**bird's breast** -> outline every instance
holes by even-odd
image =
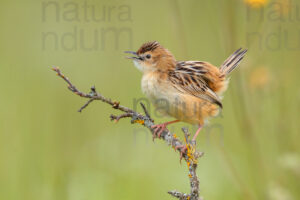
[[[155,104],[158,102],[167,100],[171,101],[177,98],[179,94],[177,90],[173,87],[171,82],[169,81],[168,76],[167,74],[152,72],[151,73],[147,73],[143,75],[141,86],[142,84],[142,90],[145,95]]]
[[[159,80],[159,77],[157,77],[158,75],[151,73],[146,73],[148,74],[144,74],[141,84],[143,93],[151,100],[155,100],[162,97],[161,96],[161,95],[165,89],[162,82],[164,80]]]

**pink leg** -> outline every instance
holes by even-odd
[[[202,128],[202,127],[200,124],[199,126],[195,134],[196,135],[194,135],[192,140],[195,141],[196,141],[196,139],[198,135]]]
[[[153,139],[157,136],[159,139],[161,135],[164,130],[166,129],[167,125],[168,125],[179,122],[179,120],[175,120],[173,121],[167,122],[160,124],[151,126],[153,127],[150,127],[154,129]]]

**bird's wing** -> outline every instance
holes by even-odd
[[[209,64],[204,62],[196,61],[182,61],[177,63],[176,68],[169,72],[169,78],[175,88],[179,90],[180,92],[189,94],[208,101],[218,105],[222,108],[222,104],[220,99],[216,93],[208,86],[210,81],[206,75],[209,69]]]

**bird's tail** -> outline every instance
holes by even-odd
[[[221,65],[220,70],[220,71],[223,75],[227,75],[235,69],[244,57],[247,51],[247,49],[243,50],[240,48],[227,58],[225,62]]]

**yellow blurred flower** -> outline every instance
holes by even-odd
[[[264,6],[268,3],[268,0],[244,0],[247,5],[253,8],[260,8]]]
[[[268,85],[270,85],[269,84],[271,80],[271,74],[270,70],[266,67],[262,66],[253,70],[251,74],[250,75],[250,85],[252,89],[261,89]]]
[[[274,6],[275,4],[274,8],[277,12],[277,13],[281,14],[286,15],[290,12],[291,8],[292,4],[291,6],[291,1],[289,0],[276,0]]]

